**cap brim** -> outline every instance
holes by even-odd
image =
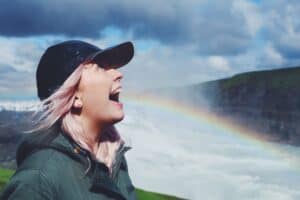
[[[127,64],[132,58],[134,54],[134,48],[132,42],[125,42],[108,48],[101,51],[97,52],[92,56],[92,60],[97,63],[100,67],[107,68],[107,67],[114,68],[118,68],[123,66]]]

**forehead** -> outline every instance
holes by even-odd
[[[93,68],[98,67],[97,63],[89,62],[91,63],[88,63],[84,64],[84,68]]]
[[[109,69],[106,69],[101,67],[96,63],[90,63],[85,65],[82,72],[82,76],[86,76],[87,78],[94,77],[94,75],[100,76],[99,75],[99,73],[104,75],[107,73],[103,73]]]

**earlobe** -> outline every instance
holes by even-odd
[[[83,107],[82,106],[82,102],[80,98],[76,96],[75,95],[74,105],[73,103],[74,107],[79,108]]]

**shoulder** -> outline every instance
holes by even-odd
[[[27,173],[29,176],[34,174],[37,173],[43,178],[47,179],[50,184],[57,185],[57,180],[60,180],[60,174],[65,174],[67,169],[69,165],[72,165],[72,160],[60,152],[53,149],[47,148],[46,149],[42,149],[35,152],[29,155],[16,170],[16,176],[19,176],[19,174]]]
[[[50,148],[44,148],[46,149],[41,149],[30,154],[19,167],[18,170],[29,169],[34,169],[46,172],[47,171],[51,170],[51,166],[53,166],[64,165],[67,161],[68,163],[68,159],[58,151],[55,150]]]
[[[60,174],[64,174],[68,164],[68,158],[61,153],[53,149],[41,149],[29,155],[28,156],[17,169],[5,187],[0,197],[0,199],[27,199],[26,197],[30,197],[28,199],[46,199],[56,199],[54,198],[57,194],[58,189],[59,185],[58,182]]]
[[[13,176],[10,179],[8,183],[4,188],[3,192],[1,194],[0,199],[20,199],[24,200],[29,199],[46,199],[50,200],[51,199],[55,199],[56,194],[54,186],[48,178],[41,170],[37,169],[27,169],[25,170],[17,170]]]

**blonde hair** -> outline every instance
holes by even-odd
[[[37,115],[41,113],[41,114],[37,120],[33,120],[30,122],[35,123],[35,128],[23,132],[26,133],[47,129],[51,127],[57,120],[61,120],[61,127],[65,133],[69,134],[80,146],[87,150],[92,151],[88,144],[80,138],[85,138],[85,134],[81,125],[74,117],[72,108],[73,102],[75,98],[75,92],[78,87],[80,80],[82,72],[88,62],[84,62],[77,67],[74,71],[54,93],[45,99],[40,102],[36,111],[32,114],[31,119],[34,119]],[[98,151],[95,155],[96,159],[106,164],[108,168],[110,173],[112,172],[112,164],[115,158],[117,149],[125,142],[121,137],[114,125],[112,125],[104,130],[101,134]]]

